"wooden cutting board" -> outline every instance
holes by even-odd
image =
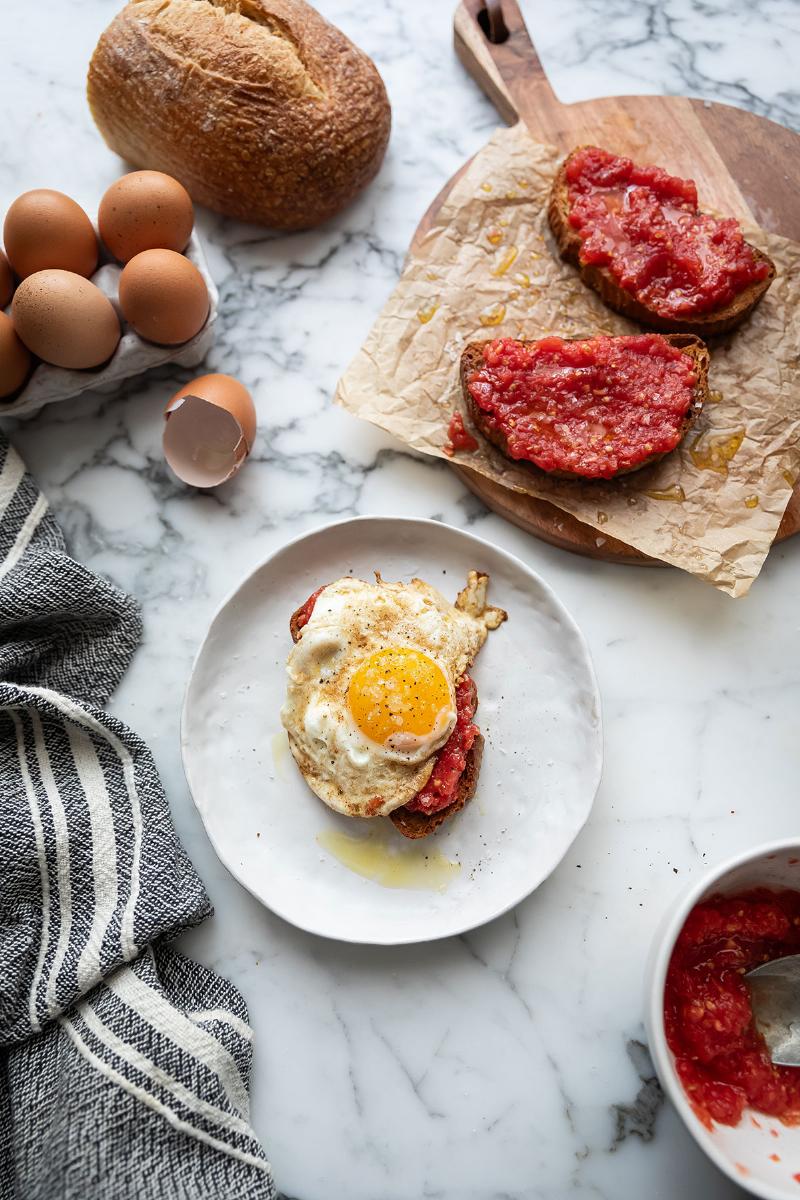
[[[555,145],[566,153],[580,143],[594,143],[645,162],[656,162],[675,174],[695,179],[702,205],[757,223],[763,228],[800,242],[800,136],[769,120],[726,105],[681,97],[629,96],[599,99],[567,105],[560,103],[548,81],[515,0],[462,0],[455,17],[455,47],[459,58],[510,124],[522,119],[536,140]],[[663,565],[611,537],[598,549],[597,531],[547,502],[513,492],[461,466],[453,466],[461,478],[490,508],[524,529],[558,546],[602,560]],[[781,524],[777,539],[782,540],[800,531],[800,487],[798,483]],[[436,198],[416,230],[414,246],[430,228],[436,213],[467,163]]]

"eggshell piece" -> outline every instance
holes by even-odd
[[[35,189],[22,194],[11,205],[5,217],[3,237],[7,258],[15,273],[22,279],[45,269],[63,269],[87,278],[92,274],[98,263],[98,246],[96,234],[87,214],[74,200],[62,193],[51,189]]]
[[[191,381],[178,391],[168,403],[165,412],[166,417],[178,407],[178,403],[186,396],[195,396],[226,410],[236,419],[243,433],[248,451],[252,449],[256,434],[256,409],[250,393],[235,377],[216,373],[202,376]]]
[[[11,300],[14,290],[14,280],[12,272],[6,256],[2,250],[0,250],[0,308],[5,308]]]
[[[199,270],[184,256],[172,250],[152,249],[142,252],[131,259],[124,268],[119,279],[119,301],[124,318],[140,336],[157,344],[174,345],[184,343],[197,334],[206,322],[209,309],[208,289]]]
[[[163,448],[166,461],[178,478],[191,486],[202,488],[215,487],[231,478],[242,465],[248,454],[248,448],[241,425],[231,412],[198,396],[187,395],[175,401],[175,407],[167,410],[163,438]]]
[[[24,382],[31,367],[31,355],[17,335],[13,322],[5,313],[0,312],[0,398],[8,397],[18,390]]]
[[[96,367],[111,357],[120,340],[120,324],[112,304],[94,284],[81,276],[65,270],[48,270],[38,272],[22,281],[15,292],[12,309],[13,320],[17,333],[28,349],[49,364],[72,369]]]
[[[98,224],[101,238],[110,253],[121,262],[126,263],[145,250],[159,248],[182,252],[188,243],[194,224],[194,212],[191,199],[185,188],[173,177],[159,171],[143,170],[125,175],[110,186],[101,200],[98,213]]]

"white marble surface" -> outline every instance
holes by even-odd
[[[797,735],[800,634],[796,598],[800,543],[775,550],[749,598],[735,602],[675,572],[597,565],[543,546],[484,511],[443,464],[412,459],[382,434],[331,408],[329,395],[394,282],[416,220],[440,185],[497,124],[492,110],[450,51],[451,4],[445,0],[321,0],[321,8],[377,59],[394,103],[394,138],[379,180],[351,209],[322,231],[285,238],[200,215],[221,295],[222,315],[210,367],[240,375],[258,400],[260,433],[253,460],[235,481],[211,496],[190,493],[170,479],[160,453],[160,408],[186,374],[165,369],[107,396],[55,406],[16,432],[15,441],[52,500],[76,556],[139,596],[147,639],[115,701],[115,710],[152,744],[178,827],[214,899],[217,916],[184,940],[185,949],[232,977],[246,995],[257,1034],[253,1114],[285,1193],[300,1200],[558,1200],[721,1199],[741,1194],[707,1163],[658,1094],[642,1044],[640,975],[651,932],[669,898],[708,863],[765,838],[796,834],[800,742]],[[300,934],[261,908],[232,881],[213,855],[184,784],[179,758],[178,723],[183,687],[195,649],[215,607],[239,577],[280,542],[331,517],[368,512],[433,516],[490,538],[537,567],[573,611],[592,646],[605,703],[607,767],[592,819],[556,875],[516,911],[484,929],[440,945],[382,950],[336,945]],[[795,0],[669,0],[660,4],[618,0],[529,0],[529,21],[556,88],[566,100],[626,90],[687,91],[744,104],[797,127],[800,114],[795,65],[800,51],[800,11]],[[0,125],[0,208],[28,186],[56,186],[91,205],[121,168],[94,131],[83,97],[83,74],[95,39],[117,8],[117,0],[4,0]]]

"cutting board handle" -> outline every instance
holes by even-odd
[[[454,40],[456,52],[462,63],[487,94],[505,120],[513,124],[522,117],[534,135],[542,123],[539,114],[555,112],[563,107],[553,91],[529,34],[517,0],[461,0],[454,18]]]

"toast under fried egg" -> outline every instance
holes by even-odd
[[[415,839],[431,832],[472,798],[479,773],[483,740],[472,719],[478,702],[475,686],[467,672],[489,633],[506,619],[505,612],[487,604],[488,575],[472,570],[454,605],[423,580],[388,584],[377,573],[374,584],[347,577],[318,589],[291,617],[290,628],[294,644],[287,663],[287,696],[281,714],[295,760],[314,794],[338,812],[357,817],[390,816],[401,833]]]

